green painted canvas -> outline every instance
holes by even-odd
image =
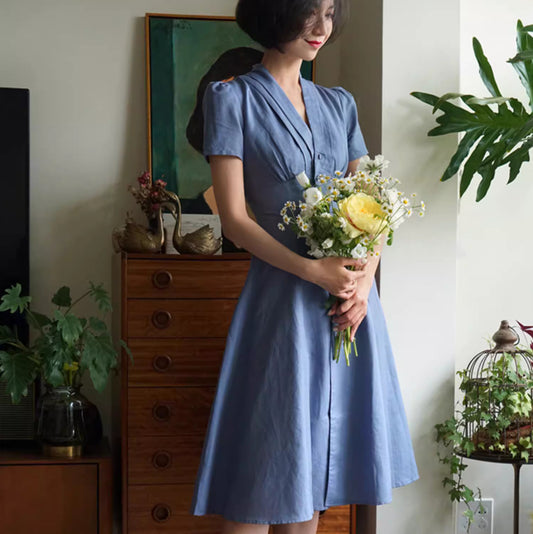
[[[152,178],[167,181],[167,188],[181,196],[184,213],[212,213],[203,195],[211,186],[209,165],[201,154],[201,134],[203,127],[201,104],[205,88],[210,81],[226,79],[249,71],[252,65],[259,62],[262,54],[261,47],[239,28],[233,19],[217,19],[149,16],[149,24],[151,140]],[[303,63],[302,74],[306,79],[312,79],[312,63]]]

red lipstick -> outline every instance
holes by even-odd
[[[306,40],[307,43],[314,48],[317,49],[322,45],[322,41],[316,41]]]

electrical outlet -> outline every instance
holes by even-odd
[[[484,509],[482,513],[479,499],[469,504],[474,513],[474,518],[469,531],[467,531],[468,519],[462,514],[467,508],[463,502],[459,503],[456,508],[456,534],[493,534],[493,519],[494,499],[492,498],[481,499],[481,503]]]

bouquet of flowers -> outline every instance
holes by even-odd
[[[146,171],[136,179],[139,185],[138,188],[131,186],[127,188],[132,194],[144,213],[147,217],[149,222],[154,218],[161,202],[169,199],[166,189],[167,182],[159,179],[152,182],[150,172]]]
[[[382,236],[386,234],[388,246],[392,244],[394,232],[402,223],[414,214],[423,218],[425,211],[424,201],[417,202],[415,193],[409,196],[398,189],[401,181],[384,176],[383,172],[389,162],[379,155],[372,159],[366,156],[361,159],[356,173],[345,176],[337,170],[333,177],[322,174],[318,176],[316,185],[312,186],[304,171],[297,176],[298,183],[304,188],[303,199],[298,205],[293,201],[286,201],[280,213],[283,219],[278,225],[279,231],[284,231],[287,226],[294,230],[298,236],[305,239],[309,249],[308,254],[316,258],[330,256],[351,257],[365,263],[368,257],[379,256],[379,251],[375,250]],[[349,356],[352,346],[357,356],[356,342],[351,342],[351,327],[336,335],[334,353],[334,358],[337,363],[343,345],[347,365],[349,366]]]

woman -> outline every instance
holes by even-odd
[[[372,260],[356,272],[345,268],[358,262],[341,258],[309,259],[304,242],[291,233],[278,230],[279,211],[286,200],[300,201],[303,192],[295,176],[304,170],[310,178],[337,170],[354,172],[360,157],[368,153],[358,124],[354,98],[342,88],[325,89],[298,75],[302,60],[314,60],[319,49],[340,30],[344,8],[343,0],[239,0],[236,14],[239,25],[266,48],[262,61],[251,72],[228,82],[211,83],[204,100],[205,127],[204,153],[210,162],[215,195],[226,236],[253,254],[249,273],[232,321],[210,418],[191,508],[193,515],[220,514],[225,518],[223,534],[266,534],[271,524],[276,534],[296,533],[309,534],[316,532],[319,511],[343,504],[380,504],[391,501],[391,488],[406,484],[418,478],[388,336],[374,281],[377,260]],[[332,362],[332,323],[338,331],[351,326],[356,333],[359,354],[350,367]],[[346,301],[326,314],[325,305],[329,292]],[[257,222],[248,217],[245,202],[249,203]]]

